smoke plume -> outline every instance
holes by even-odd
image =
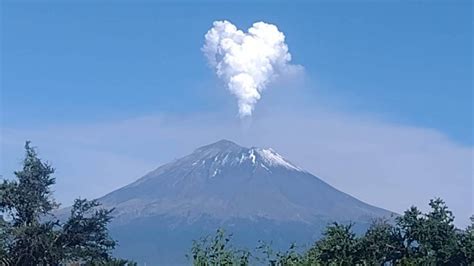
[[[285,42],[285,35],[274,25],[263,22],[254,23],[247,33],[237,29],[235,25],[227,21],[215,21],[212,28],[205,34],[205,43],[202,50],[213,69],[215,69],[217,76],[225,82],[229,91],[238,98],[239,114],[241,118],[251,115],[256,103],[261,97],[261,93],[274,78],[287,71],[292,67],[289,63],[291,59],[291,55],[288,51],[288,47]]]

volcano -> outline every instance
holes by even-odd
[[[223,228],[234,235],[235,244],[252,248],[258,244],[258,240],[271,242],[276,249],[288,247],[291,243],[310,244],[319,237],[325,226],[332,222],[353,223],[356,231],[364,231],[375,218],[392,217],[392,212],[370,205],[334,188],[322,180],[294,164],[272,149],[254,147],[246,148],[227,140],[223,140],[196,149],[193,153],[157,168],[131,184],[114,191],[98,200],[106,207],[115,208],[113,221],[110,228],[113,237],[120,243],[114,255],[135,260],[140,263],[175,265],[189,264],[184,254],[188,254],[193,240],[214,232],[218,228]]]

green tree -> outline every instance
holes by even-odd
[[[292,244],[288,250],[275,252],[271,245],[261,241],[257,249],[264,257],[255,257],[249,253],[243,253],[246,259],[239,261],[238,251],[228,245],[230,238],[226,237],[223,231],[219,231],[213,241],[209,238],[202,242],[195,242],[193,247],[194,265],[247,265],[250,258],[257,258],[260,265],[281,266],[297,265],[302,266],[337,265],[458,265],[465,266],[474,264],[474,216],[471,217],[471,224],[464,230],[456,229],[453,224],[454,217],[442,200],[436,199],[430,201],[431,210],[427,213],[423,213],[415,207],[410,208],[402,215],[397,217],[394,224],[386,220],[375,220],[362,237],[356,237],[352,230],[352,224],[346,225],[335,223],[328,226],[322,237],[307,252],[299,252],[296,245]]]
[[[467,265],[472,262],[472,257],[469,258],[470,251],[465,249],[469,244],[470,239],[469,228],[464,232],[456,229],[453,223],[455,218],[452,213],[448,208],[443,200],[437,198],[430,201],[431,210],[425,214],[421,213],[416,207],[412,207],[401,216],[397,218],[397,225],[400,230],[403,237],[403,247],[401,250],[401,263],[405,263],[437,265]]]
[[[8,253],[7,248],[8,247],[9,231],[8,223],[2,218],[4,217],[0,215],[0,256],[1,260],[0,261],[0,265],[5,264],[7,264],[6,257]],[[6,258],[5,259],[5,260],[2,259]]]
[[[364,265],[381,265],[387,262],[394,263],[401,257],[401,251],[403,248],[403,238],[398,229],[396,228],[386,220],[380,219],[382,220],[375,220],[366,232],[364,236],[361,237],[357,249],[359,253],[358,257],[360,257]]]
[[[419,242],[423,253],[427,258],[428,261],[440,265],[451,265],[459,263],[455,260],[458,247],[456,228],[453,223],[454,217],[452,213],[448,208],[443,200],[439,198],[436,199],[432,200],[431,199],[429,204],[431,208],[431,211],[425,215],[423,230],[423,233],[420,237]]]
[[[458,236],[459,246],[459,253],[458,253],[460,264],[465,265],[469,265],[469,263],[473,263],[474,261],[474,215],[470,217],[471,223],[472,224],[468,226],[465,231],[459,232]]]
[[[96,201],[88,201],[84,199],[76,199],[72,207],[69,218],[62,226],[57,242],[61,247],[60,253],[64,258],[75,261],[79,260],[91,262],[105,262],[111,260],[110,251],[115,247],[116,243],[109,235],[107,225],[112,219],[111,215],[112,209],[108,209],[97,208],[101,205]]]
[[[420,236],[423,235],[423,225],[424,221],[422,217],[422,212],[417,209],[414,205],[404,212],[404,214],[396,218],[397,227],[402,235],[402,247],[400,251],[401,259],[402,264],[408,264],[408,265],[422,262],[421,254],[419,251],[420,247],[419,242]]]
[[[352,224],[345,225],[337,223],[328,226],[323,234],[323,238],[317,241],[313,247],[308,252],[307,256],[310,263],[328,265],[354,265],[358,262],[357,251],[357,245],[358,241],[355,235],[352,231]]]
[[[52,212],[59,206],[52,197],[51,186],[55,183],[55,179],[52,175],[54,171],[50,164],[42,162],[33,147],[27,141],[25,145],[26,154],[22,170],[14,173],[17,179],[12,181],[4,180],[0,186],[0,211],[5,217],[0,220],[0,250],[4,264],[19,265],[56,265],[60,262],[78,260],[86,262],[102,262],[111,260],[110,252],[116,244],[110,237],[106,227],[111,218],[110,214],[111,210],[98,209],[99,204],[95,201],[77,200],[71,210],[71,217],[63,224],[53,217]]]
[[[13,264],[26,265],[32,265],[52,263],[54,254],[51,245],[55,233],[52,229],[56,222],[49,221],[41,223],[39,218],[43,217],[53,210],[57,205],[51,198],[51,194],[50,187],[55,181],[51,175],[55,171],[49,164],[41,162],[34,149],[30,147],[29,142],[25,144],[26,154],[23,164],[23,170],[15,172],[18,181],[10,181],[4,180],[0,188],[0,211],[9,216],[8,222],[4,221],[2,224],[2,230],[11,234],[7,249],[8,253],[7,257]]]

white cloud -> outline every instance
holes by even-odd
[[[227,21],[215,21],[212,28],[205,34],[205,43],[202,50],[210,65],[215,69],[217,76],[225,82],[229,91],[238,98],[239,113],[241,117],[251,116],[257,101],[260,100],[262,91],[267,87],[268,83],[272,81],[280,74],[295,72],[302,67],[290,65],[291,58],[285,39],[285,35],[274,25],[263,22],[254,23],[252,27],[248,29],[248,33],[238,30],[236,26]]]

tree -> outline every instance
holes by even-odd
[[[57,240],[61,247],[61,254],[69,260],[81,260],[91,262],[105,262],[111,259],[110,252],[117,244],[108,234],[107,224],[111,221],[112,217],[110,215],[113,209],[108,210],[97,208],[100,204],[96,201],[88,201],[84,199],[76,199],[72,207],[68,220],[62,225],[61,232]]]
[[[0,211],[9,216],[9,222],[4,221],[2,224],[2,231],[7,231],[12,234],[9,245],[7,248],[9,258],[14,264],[29,265],[43,264],[52,262],[53,258],[51,247],[51,241],[55,233],[52,229],[56,223],[49,221],[40,224],[40,218],[46,215],[54,209],[57,205],[51,198],[50,186],[54,184],[55,180],[51,175],[55,171],[49,164],[41,162],[34,149],[30,147],[30,143],[28,141],[25,146],[26,154],[23,164],[23,169],[14,173],[19,181],[10,181],[4,180],[0,188]]]
[[[50,164],[42,162],[38,157],[35,149],[30,146],[30,142],[26,142],[25,147],[26,152],[22,170],[15,172],[16,180],[10,181],[4,180],[0,187],[0,213],[5,214],[5,219],[0,219],[0,251],[5,264],[20,265],[55,265],[61,262],[77,260],[88,262],[101,262],[111,260],[110,252],[116,244],[110,237],[106,227],[111,219],[111,210],[98,209],[99,205],[96,201],[77,200],[72,208],[70,218],[63,224],[51,214],[59,206],[52,197],[51,186],[55,184],[55,178],[51,175],[55,172]]]
[[[361,237],[357,249],[359,253],[358,258],[359,256],[365,265],[381,265],[387,262],[393,263],[400,258],[403,245],[402,237],[399,231],[391,224],[386,220],[380,219],[382,220],[375,220],[365,233],[365,235]]]
[[[9,233],[9,228],[7,223],[3,218],[3,216],[0,216],[0,258],[3,260],[0,260],[0,265],[7,264],[7,259],[6,261],[8,243]]]
[[[397,227],[400,232],[402,236],[402,247],[400,251],[401,253],[401,260],[403,264],[410,264],[421,263],[420,258],[421,254],[419,251],[420,247],[419,242],[420,237],[423,233],[423,224],[422,213],[414,205],[404,212],[404,214],[396,218]]]
[[[458,264],[454,261],[456,257],[455,255],[458,248],[456,229],[453,223],[454,217],[452,213],[448,208],[443,200],[439,198],[430,200],[431,211],[425,215],[425,224],[423,227],[423,233],[420,237],[419,242],[423,252],[429,262],[433,262],[438,265],[449,265]]]
[[[357,253],[357,240],[355,235],[352,231],[352,224],[343,225],[336,222],[327,227],[325,232],[323,234],[323,238],[316,242],[314,246],[308,252],[309,261],[316,264],[323,262],[326,264],[335,265],[354,265],[358,262]]]
[[[412,207],[401,216],[397,218],[397,225],[401,232],[403,239],[403,248],[401,254],[401,263],[405,263],[443,265],[469,265],[472,261],[472,257],[469,257],[470,251],[466,250],[466,246],[468,247],[471,240],[470,237],[469,228],[464,232],[456,229],[453,223],[454,217],[452,213],[448,208],[443,200],[437,198],[430,201],[431,211],[425,214],[421,213],[416,207]]]
[[[432,199],[430,203],[431,211],[423,213],[415,207],[411,207],[395,219],[395,223],[385,220],[375,220],[362,237],[356,237],[352,230],[352,224],[345,225],[334,223],[326,227],[323,237],[319,240],[306,252],[298,252],[296,244],[292,244],[288,250],[283,252],[275,252],[270,245],[261,241],[256,250],[264,254],[263,258],[255,257],[249,253],[245,253],[245,260],[238,260],[238,250],[231,248],[227,243],[231,240],[220,230],[212,242],[209,238],[202,242],[195,242],[193,246],[194,265],[248,265],[249,258],[257,258],[260,265],[279,266],[288,266],[292,265],[305,266],[330,265],[457,265],[465,266],[474,264],[474,216],[471,217],[471,225],[464,230],[456,229],[453,223],[454,217],[442,199]]]
[[[471,223],[466,229],[466,230],[458,233],[459,248],[459,252],[458,255],[462,265],[470,265],[468,264],[474,262],[474,215],[470,217]]]

